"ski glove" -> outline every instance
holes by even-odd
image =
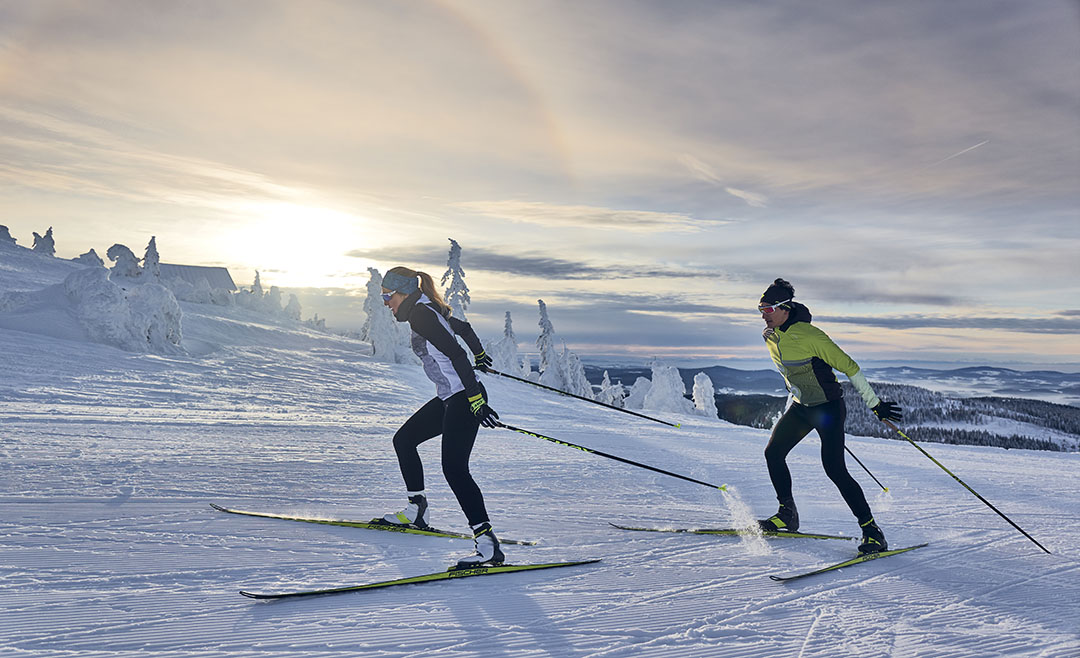
[[[478,394],[468,398],[471,410],[482,426],[489,428],[493,428],[498,426],[497,420],[499,416],[486,402],[482,394]]]
[[[486,350],[474,355],[474,369],[485,370],[493,365],[493,361],[491,357],[486,354]]]
[[[888,401],[880,401],[878,405],[871,410],[883,421],[900,421],[902,417],[900,406],[895,403]]]
[[[766,327],[763,331],[762,335],[765,341],[767,341],[775,334],[775,329],[770,327]]]

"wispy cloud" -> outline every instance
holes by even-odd
[[[857,316],[822,316],[814,321],[844,323],[894,329],[943,328],[969,330],[1000,330],[1014,332],[1042,334],[1080,334],[1080,319],[1054,317],[1038,318],[992,317],[963,316],[959,317],[914,314],[912,315],[877,317]]]
[[[486,201],[464,202],[455,205],[464,210],[509,221],[536,224],[541,226],[629,231],[643,233],[670,232],[694,232],[702,230],[704,226],[713,226],[730,223],[726,220],[699,218],[681,213],[629,210],[580,205],[564,205],[547,203],[510,200],[506,201]]]
[[[577,280],[600,279],[606,280],[647,278],[688,279],[723,276],[721,272],[699,270],[593,264],[534,254],[516,254],[470,247],[464,267],[466,271],[475,270],[515,276],[539,277],[546,279]],[[378,249],[363,249],[348,251],[348,256],[379,261],[402,261],[427,265],[445,264],[447,249],[434,247],[428,248],[389,247]]]
[[[767,197],[762,194],[746,191],[726,184],[711,166],[691,154],[682,154],[679,158],[680,162],[698,179],[711,183],[723,188],[725,192],[744,201],[750,206],[764,208],[767,204]]]

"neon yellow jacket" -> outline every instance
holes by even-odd
[[[874,408],[880,401],[869,385],[856,362],[834,343],[825,332],[810,324],[811,314],[805,306],[792,302],[791,317],[765,339],[772,359],[783,376],[794,401],[805,406],[816,406],[842,397],[842,390],[832,369],[839,370],[845,374],[868,406]]]

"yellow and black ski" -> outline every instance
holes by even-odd
[[[786,576],[769,575],[773,581],[786,582],[803,578],[840,569],[857,564],[910,551],[927,546],[927,543],[917,545],[898,549],[862,554],[854,558],[829,566],[808,572]]]
[[[351,520],[334,520],[292,516],[269,513],[248,511],[226,508],[210,502],[211,507],[219,511],[233,514],[317,524],[377,530],[420,535],[464,539],[472,539],[474,535],[436,529],[431,527],[423,528],[390,524],[378,519],[367,522]],[[499,540],[501,544],[535,545],[539,542],[533,541],[505,539],[500,536]]]
[[[334,594],[420,583],[523,571],[548,569],[562,567],[596,563],[599,559],[537,564],[486,566],[466,568],[451,567],[445,571],[367,584],[277,593],[258,593],[241,590],[240,594],[249,598],[266,600]]]
[[[757,533],[757,530],[749,529],[719,528],[678,528],[674,529],[625,526],[612,523],[608,523],[614,527],[625,530],[667,533],[679,533],[709,535],[736,535]],[[780,531],[761,531],[762,535],[768,537],[825,539],[851,540],[855,537],[798,532]]]

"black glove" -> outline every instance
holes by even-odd
[[[902,417],[900,406],[895,403],[888,401],[880,401],[878,405],[872,408],[872,410],[878,418],[884,421],[900,421]]]
[[[486,350],[474,355],[474,369],[483,370],[490,368],[493,364],[492,358],[486,354]]]
[[[499,417],[497,413],[486,403],[482,394],[478,394],[468,398],[471,411],[483,427],[494,428],[500,424],[496,421]]]

